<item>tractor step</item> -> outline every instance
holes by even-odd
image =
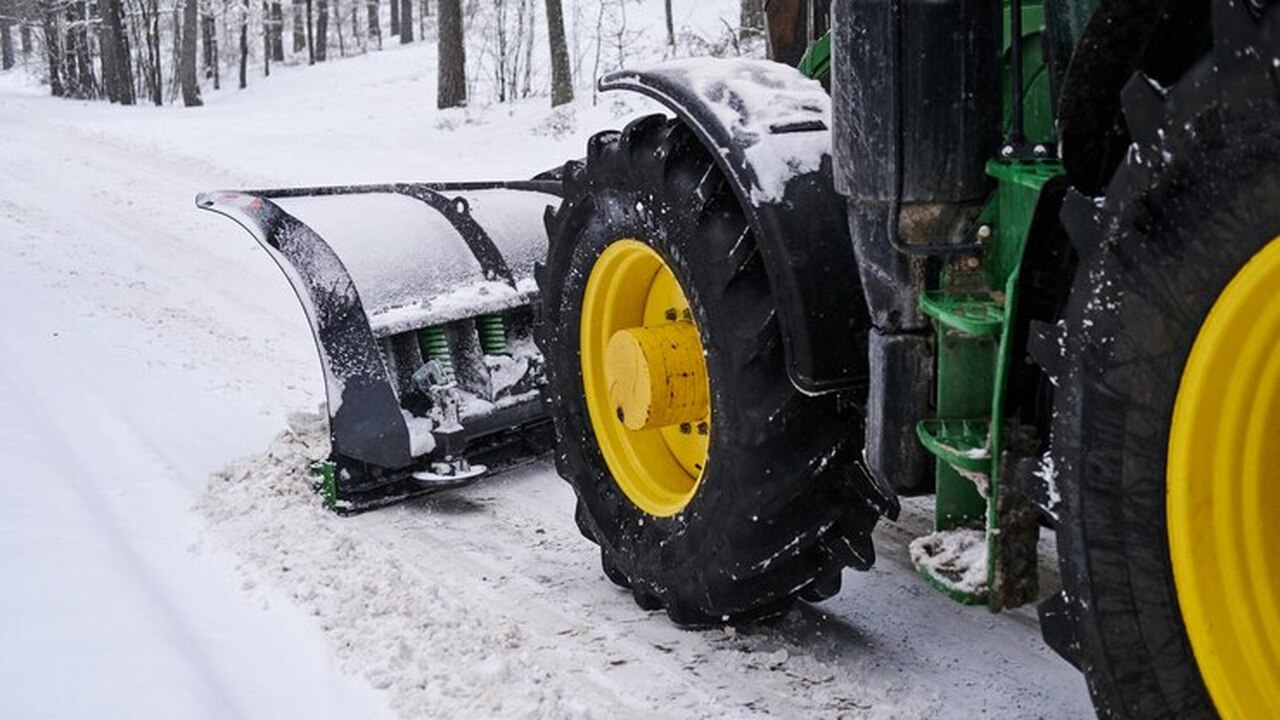
[[[964,475],[971,473],[985,473],[991,464],[990,432],[990,419],[976,419],[927,419],[919,422],[916,427],[919,439],[932,454]]]
[[[942,327],[977,337],[997,337],[1002,333],[1005,317],[1005,308],[998,299],[988,294],[972,293],[927,292],[920,297],[920,309],[927,316],[934,319]]]

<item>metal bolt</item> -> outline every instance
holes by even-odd
[[[677,311],[673,308],[669,308],[665,311],[664,316],[667,321],[673,322],[677,320]]]
[[[1014,154],[1014,150],[1013,146],[1009,145],[1004,145],[1000,151],[1000,155],[1005,158],[1009,158]]]
[[[969,257],[966,261],[966,266],[970,269],[977,269],[980,265],[980,260],[976,257]]]
[[[1038,157],[1043,157],[1048,154],[1048,150],[1045,146],[1041,144],[1036,144],[1033,149],[1033,153]]]
[[[703,421],[698,423],[697,427],[697,431],[699,435],[707,435],[709,432],[709,426],[707,422]]]
[[[986,241],[992,236],[992,227],[988,224],[984,224],[979,226],[976,232],[977,238],[981,241]]]
[[[680,423],[679,429],[682,434],[692,434],[692,427],[690,423]]]

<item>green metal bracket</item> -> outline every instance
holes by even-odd
[[[937,417],[917,424],[917,433],[922,443],[939,461],[936,474],[935,527],[939,532],[961,528],[983,528],[987,539],[985,588],[963,588],[926,564],[920,569],[931,585],[965,604],[987,604],[997,611],[1007,598],[998,583],[1003,582],[1001,532],[1001,467],[1005,430],[1005,404],[1009,371],[1014,358],[1013,340],[1020,271],[1040,196],[1048,182],[1064,172],[1056,160],[1028,161],[989,161],[986,171],[998,184],[992,201],[978,222],[989,230],[985,258],[978,272],[953,269],[943,274],[939,289],[921,295],[920,310],[934,320],[937,331]]]
[[[829,91],[830,87],[831,53],[831,43],[830,32],[825,33],[808,48],[797,67],[804,76],[820,81]]]
[[[335,464],[329,461],[314,462],[310,467],[311,473],[316,480],[314,488],[322,497],[324,508],[331,510],[337,505],[337,488],[336,475],[337,469]]]

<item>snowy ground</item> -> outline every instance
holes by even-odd
[[[621,126],[643,103],[608,99],[552,114],[540,99],[512,107],[435,112],[430,47],[416,45],[309,69],[283,68],[246,91],[209,94],[205,109],[120,108],[47,99],[12,75],[0,77],[0,357],[0,450],[9,476],[0,515],[0,717],[629,717],[660,708],[674,717],[1081,717],[1092,713],[1078,674],[1041,645],[1033,616],[959,607],[927,588],[911,571],[904,545],[928,523],[919,507],[879,533],[880,563],[871,573],[848,573],[842,595],[764,628],[687,633],[640,609],[602,577],[594,550],[573,528],[570,493],[545,461],[508,472],[462,492],[350,519],[327,515],[291,480],[308,448],[306,427],[275,443],[272,457],[210,477],[228,462],[270,446],[291,412],[314,409],[324,394],[311,339],[293,295],[267,256],[233,223],[193,209],[193,194],[209,188],[419,179],[516,178],[579,155],[592,129]]]

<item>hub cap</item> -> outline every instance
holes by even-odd
[[[624,238],[609,245],[592,268],[585,290],[581,321],[581,365],[587,409],[598,446],[611,473],[621,490],[640,509],[654,516],[671,516],[681,511],[693,497],[707,464],[711,423],[709,382],[699,332],[684,293],[670,268],[649,245]]]
[[[1199,669],[1219,713],[1226,718],[1280,717],[1280,569],[1275,562],[1280,556],[1280,241],[1277,237],[1242,268],[1216,302],[1199,332],[1182,377],[1171,428],[1168,462],[1167,517],[1171,555],[1180,608]]]

